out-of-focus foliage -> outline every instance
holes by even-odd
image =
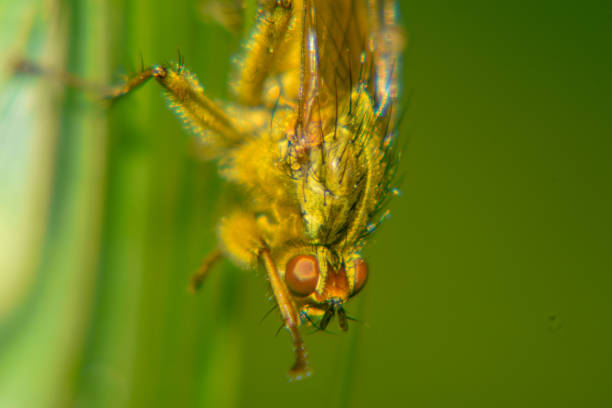
[[[227,97],[226,82],[239,37],[201,17],[201,1],[80,1],[0,0],[0,407],[261,406],[307,407],[397,405],[421,407],[612,406],[608,388],[612,379],[611,264],[610,109],[612,58],[609,49],[611,7],[604,2],[537,2],[530,4],[487,2],[399,2],[409,40],[403,71],[406,106],[400,143],[406,144],[400,169],[402,196],[392,202],[392,218],[385,222],[367,252],[373,274],[361,299],[346,309],[365,324],[353,324],[349,333],[305,335],[316,373],[306,381],[288,384],[284,375],[292,355],[285,332],[273,337],[279,322],[274,314],[259,323],[271,304],[263,274],[241,272],[227,263],[216,269],[197,296],[186,292],[188,278],[215,243],[215,222],[235,200],[217,177],[215,165],[199,161],[195,144],[167,109],[157,85],[150,84],[109,108],[91,96],[45,79],[11,76],[12,58],[25,55],[48,66],[73,72],[102,85],[114,82],[122,71],[137,72],[142,58],[146,64],[176,59],[177,48],[213,98]],[[256,2],[247,0],[245,22],[252,21]]]

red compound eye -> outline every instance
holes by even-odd
[[[361,259],[355,260],[355,285],[352,294],[356,294],[362,289],[366,282],[368,277],[368,267],[366,262]]]
[[[285,280],[288,287],[296,296],[306,296],[313,293],[317,285],[319,274],[319,269],[317,259],[315,256],[309,255],[299,255],[292,258],[286,266]]]

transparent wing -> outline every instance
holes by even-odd
[[[317,63],[319,82],[319,96],[324,104],[327,100],[344,99],[351,91],[354,85],[361,81],[369,79],[370,73],[365,63],[371,60],[371,53],[368,44],[372,31],[373,26],[369,17],[365,0],[348,0],[342,1],[312,0],[312,6],[307,17],[306,33],[315,36],[318,54]]]
[[[336,124],[337,107],[348,98],[356,85],[363,85],[372,98],[379,115],[384,116],[397,96],[397,74],[398,56],[402,46],[402,36],[396,23],[397,14],[394,0],[345,0],[341,1],[319,0],[304,0],[300,14],[302,22],[301,64],[302,68],[301,88],[299,100],[300,120],[306,129],[307,136],[310,122],[318,123],[321,129],[325,129],[325,122]],[[325,117],[320,115],[321,110],[325,111]]]

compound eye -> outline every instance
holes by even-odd
[[[319,274],[319,268],[317,258],[311,255],[299,255],[292,258],[288,263],[286,269],[285,280],[288,287],[296,296],[306,296],[311,294],[315,289],[317,285]]]
[[[364,286],[367,280],[368,276],[368,267],[365,261],[361,259],[357,259],[355,262],[355,284],[352,295],[358,293]]]

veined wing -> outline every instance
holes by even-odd
[[[388,0],[304,0],[300,10],[296,10],[301,28],[301,68],[298,127],[305,129],[299,140],[298,144],[311,144],[322,138],[312,137],[316,127],[325,132],[326,124],[337,123],[338,106],[347,99],[356,85],[365,85],[372,98],[378,114],[384,117],[397,95],[397,61],[401,45],[401,36],[396,24],[396,11],[394,1]],[[325,116],[321,115],[321,111],[325,111]]]
[[[318,0],[310,0],[311,6],[307,11],[305,29],[305,47],[307,54],[311,54],[316,46],[317,59],[307,58],[307,63],[316,62],[316,67],[308,67],[307,73],[317,72],[318,78],[318,95],[322,104],[346,97],[357,82],[367,80],[370,74],[365,64],[366,60],[371,63],[371,51],[368,45],[373,28],[369,18],[365,0],[346,0],[340,1]]]
[[[389,149],[393,126],[393,104],[397,96],[397,60],[399,52],[394,2],[390,0],[303,0],[301,11],[297,11],[297,23],[301,25],[301,42],[300,85],[296,126],[289,138],[291,163],[296,172],[298,183],[297,190],[308,234],[316,241],[354,247],[366,231],[372,230],[367,225],[384,201],[393,171],[394,153]]]

